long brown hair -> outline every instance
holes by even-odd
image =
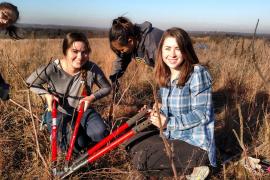
[[[169,68],[164,62],[162,58],[162,49],[164,42],[167,37],[171,37],[175,38],[184,60],[182,64],[181,65],[181,71],[180,76],[178,80],[177,86],[183,86],[188,79],[189,75],[193,70],[193,68],[194,64],[198,64],[199,62],[198,58],[193,48],[191,39],[186,31],[182,30],[184,29],[174,27],[169,29],[164,32],[162,37],[160,41],[157,53],[157,61],[155,69],[155,77],[156,81],[160,87],[167,87],[169,82],[171,73]]]

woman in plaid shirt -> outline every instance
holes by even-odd
[[[205,179],[209,172],[208,164],[216,167],[214,133],[214,117],[212,99],[212,80],[210,75],[204,66],[200,65],[189,36],[185,31],[179,28],[171,28],[164,32],[159,45],[155,70],[156,81],[160,87],[160,93],[162,102],[160,110],[161,125],[159,122],[158,115],[155,108],[151,111],[151,115],[150,119],[153,125],[164,129],[164,134],[170,144],[174,147],[173,158],[178,174],[184,174],[193,169],[193,173],[187,177],[190,179]],[[171,165],[165,151],[164,143],[159,135],[155,135],[142,141],[132,148],[133,158],[133,163],[137,169],[151,174],[152,171],[155,175],[172,175],[172,170]]]

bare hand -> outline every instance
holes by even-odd
[[[167,120],[165,116],[161,114],[160,115],[160,122],[159,120],[158,113],[155,111],[153,109],[150,115],[150,120],[152,124],[159,128],[163,128],[162,129],[166,128],[167,124]]]
[[[51,94],[45,94],[44,96],[46,100],[47,104],[48,108],[47,106],[48,111],[52,111],[53,104],[53,100],[57,100],[55,101],[59,102],[59,99],[55,96]]]
[[[95,97],[92,93],[90,96],[87,96],[80,100],[79,104],[81,105],[82,102],[84,102],[84,111],[86,111],[90,105],[95,99]]]

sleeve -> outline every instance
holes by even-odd
[[[43,84],[47,83],[49,81],[49,77],[50,71],[48,69],[49,66],[42,66],[35,71],[28,77],[26,81],[28,85],[29,87],[30,85],[30,90],[35,93],[40,95],[49,93],[43,86]]]
[[[153,28],[151,32],[146,37],[145,43],[146,53],[147,55],[146,62],[149,66],[154,67],[156,58],[155,58],[159,43],[162,36],[163,32],[162,30],[155,28]]]
[[[8,100],[9,99],[9,95],[10,85],[6,83],[1,74],[0,75],[0,99],[4,100]]]
[[[168,117],[168,122],[167,128],[170,130],[178,129],[179,130],[184,130],[192,128],[197,126],[206,124],[210,122],[212,120],[211,116],[212,110],[211,112],[212,104],[212,93],[211,82],[212,82],[211,78],[209,74],[206,70],[202,70],[195,72],[191,78],[190,86],[191,106],[191,110],[190,112],[186,114],[182,114],[179,116]]]
[[[95,66],[95,77],[94,81],[95,83],[99,88],[98,90],[93,93],[93,96],[94,94],[96,100],[100,99],[104,97],[109,94],[111,90],[111,86],[108,80],[105,76],[102,70],[96,65]]]
[[[110,78],[111,82],[114,82],[122,76],[126,70],[128,66],[131,61],[131,54],[124,54],[126,55],[121,56],[123,57],[117,56],[117,58],[113,63],[113,67],[112,72],[109,78]]]
[[[1,74],[0,75],[0,84],[6,84],[6,83]]]

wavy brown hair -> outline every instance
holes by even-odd
[[[175,38],[179,48],[181,52],[184,59],[183,63],[182,63],[180,68],[181,70],[180,76],[177,83],[177,86],[183,86],[187,80],[190,74],[193,70],[194,65],[199,63],[198,57],[197,56],[194,50],[191,39],[186,31],[182,30],[184,29],[174,27],[169,29],[164,32],[159,44],[159,46],[157,52],[157,60],[155,70],[155,77],[156,81],[160,87],[167,87],[169,82],[171,73],[169,68],[164,62],[162,58],[162,49],[164,42],[167,37],[171,37]]]

